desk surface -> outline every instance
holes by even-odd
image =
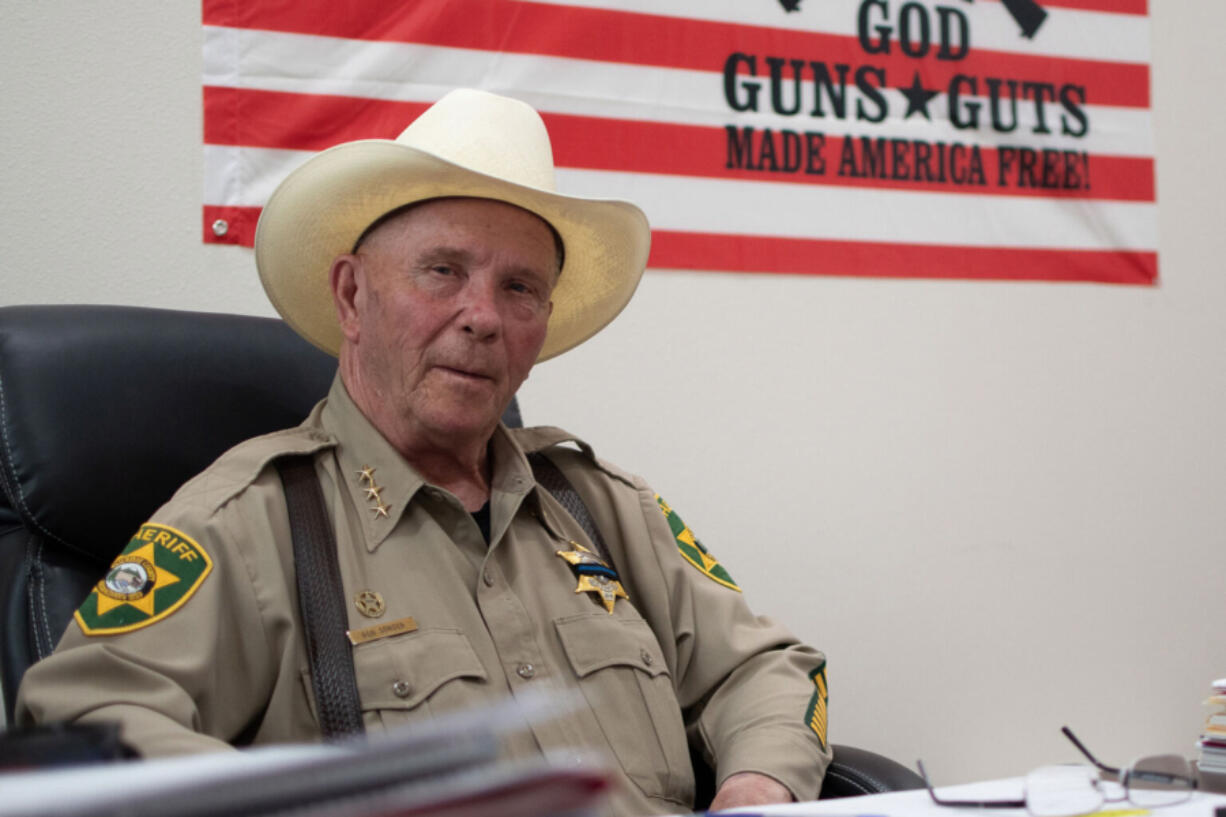
[[[1027,817],[1023,809],[978,809],[941,807],[933,803],[927,792],[923,789],[859,797],[735,810],[733,813],[802,817],[806,815],[838,817],[980,817],[984,815],[999,815],[1003,817]],[[1181,804],[1148,810],[1139,809],[1127,803],[1110,804],[1097,814],[1103,817],[1129,817],[1148,814],[1154,817],[1213,817],[1217,808],[1226,806],[1226,795],[1203,792],[1194,793],[1191,800]],[[1023,785],[1022,777],[938,787],[938,794],[955,799],[1013,799],[1022,797]]]

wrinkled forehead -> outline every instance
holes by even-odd
[[[560,277],[565,261],[565,246],[560,234],[550,222],[535,212],[501,200],[466,197],[437,197],[408,203],[389,211],[373,221],[361,234],[355,242],[351,252],[356,253],[376,235],[394,231],[397,225],[401,224],[417,210],[423,206],[441,202],[458,201],[494,201],[529,215],[533,217],[547,228],[553,239],[556,253],[557,273]]]

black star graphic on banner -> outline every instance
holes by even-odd
[[[900,88],[901,93],[907,98],[908,106],[904,119],[908,118],[915,113],[920,113],[931,122],[931,118],[927,107],[930,101],[940,93],[926,89],[922,84],[917,71],[914,75],[913,81],[909,87]]]
[[[787,13],[799,11],[800,0],[778,0]]]

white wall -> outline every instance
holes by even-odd
[[[1192,752],[1208,681],[1226,675],[1226,433],[1226,339],[1220,147],[1226,128],[1220,101],[1226,73],[1217,35],[1226,25],[1226,3],[1153,0],[1152,9],[1162,280],[1159,288],[750,276],[650,271],[626,314],[595,340],[536,371],[520,398],[529,420],[564,425],[592,440],[601,454],[646,475],[743,585],[752,604],[784,620],[830,655],[831,739],[877,749],[909,763],[921,755],[943,782],[1012,774],[1046,761],[1073,759],[1057,727],[1068,722],[1109,760],[1123,762],[1144,751]],[[0,86],[3,90],[0,303],[124,303],[269,315],[248,250],[201,244],[200,9],[184,2],[0,2]]]

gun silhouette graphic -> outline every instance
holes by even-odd
[[[1032,38],[1047,17],[1047,12],[1034,0],[1002,0],[1004,6],[1020,27],[1023,37]]]
[[[1020,27],[1022,35],[1028,38],[1032,38],[1044,21],[1048,12],[1040,6],[1036,0],[1002,0],[1003,5]],[[965,0],[965,2],[974,2],[974,0]]]

